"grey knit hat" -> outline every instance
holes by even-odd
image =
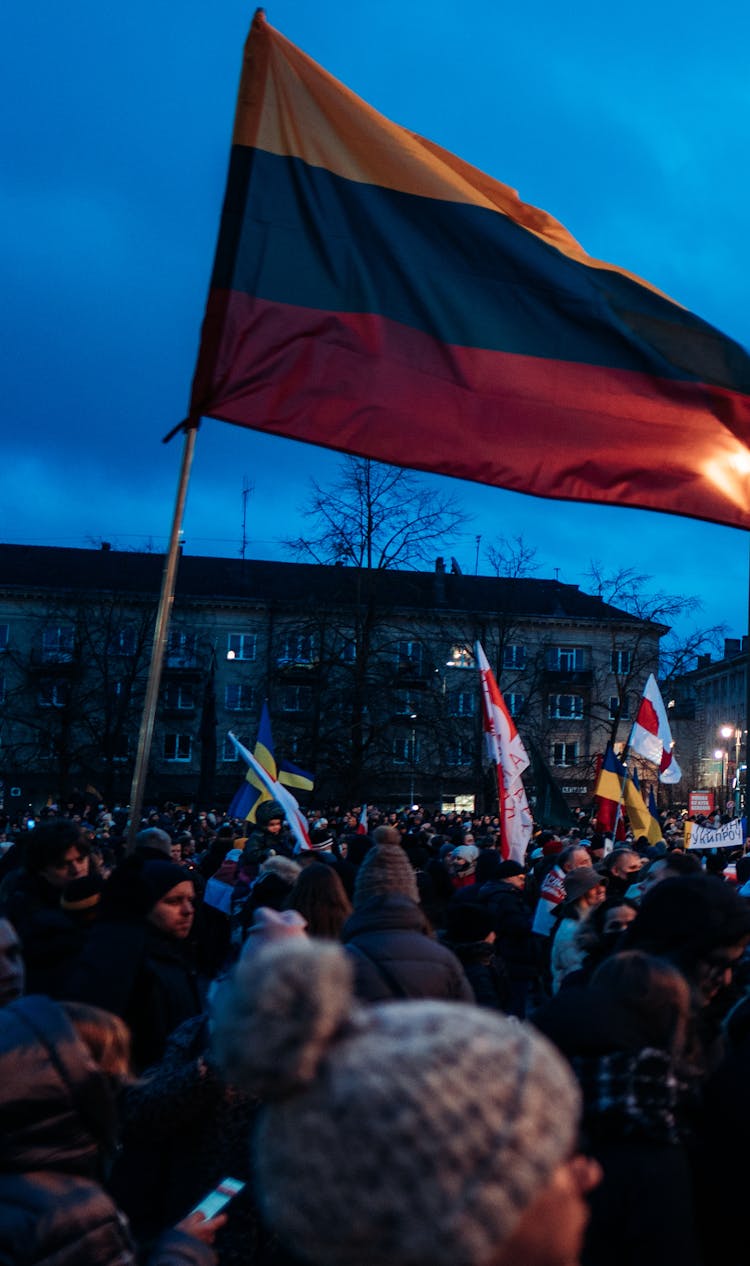
[[[386,895],[397,895],[406,896],[418,904],[419,896],[415,873],[407,856],[400,844],[384,842],[373,846],[368,852],[358,871],[354,891],[353,904],[356,909],[371,898]]]
[[[363,1009],[352,1002],[350,965],[341,947],[299,939],[264,947],[249,963],[240,963],[218,994],[214,1017],[215,1052],[228,1082],[266,1101],[254,1142],[258,1196],[268,1221],[291,1251],[317,1266],[487,1266],[516,1229],[521,1216],[575,1146],[580,1097],[571,1071],[545,1038],[518,1021],[468,1004],[430,1001],[398,1001]]]

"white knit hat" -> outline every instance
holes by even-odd
[[[214,1046],[227,1081],[267,1101],[254,1142],[258,1195],[269,1224],[292,1251],[318,1266],[486,1266],[513,1232],[523,1212],[574,1148],[580,1099],[571,1071],[549,1043],[532,1029],[501,1014],[462,1003],[407,1001],[360,1009],[352,1003],[350,965],[340,947],[298,939],[263,948],[249,963],[241,963],[216,999]]]

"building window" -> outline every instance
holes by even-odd
[[[9,623],[0,623],[0,653],[4,652],[7,650],[9,642]]]
[[[253,705],[253,690],[250,685],[243,683],[228,684],[225,689],[225,706],[228,711],[248,711],[252,709]]]
[[[0,674],[0,704],[3,704],[5,701],[5,676],[2,674]]]
[[[293,633],[286,636],[282,641],[278,661],[278,665],[311,664],[315,662],[315,639],[313,634],[307,634]]]
[[[169,632],[166,660],[166,667],[171,668],[194,668],[198,667],[197,646],[197,634],[178,630],[173,630]]]
[[[586,648],[579,646],[555,646],[548,651],[548,667],[554,671],[567,672],[581,671],[585,668]]]
[[[396,690],[393,695],[394,701],[394,714],[399,715],[405,715],[409,716],[416,713],[416,708],[408,692]]]
[[[184,711],[192,711],[195,707],[195,699],[192,685],[183,683],[168,683],[165,689],[165,706],[169,709]]]
[[[340,662],[347,664],[353,664],[356,659],[356,654],[357,648],[355,638],[346,638],[343,643],[340,654]]]
[[[609,702],[609,715],[611,720],[614,720],[619,710],[619,720],[630,720],[630,710],[627,695],[623,700],[621,710],[620,707],[620,701],[618,696],[611,696]]]
[[[280,690],[279,701],[281,710],[290,713],[306,712],[311,707],[312,699],[312,689],[308,686],[289,685]]]
[[[421,642],[404,640],[396,642],[394,650],[395,658],[399,670],[414,675],[421,675],[423,650]]]
[[[69,696],[68,683],[54,679],[44,679],[40,681],[38,696],[38,706],[48,708],[62,708],[67,704]]]
[[[237,752],[231,739],[225,736],[221,754],[221,760],[224,762],[236,762],[239,758]]]
[[[167,733],[164,737],[163,753],[165,761],[172,762],[187,762],[191,761],[192,739],[189,734]]]
[[[108,642],[108,652],[113,655],[133,656],[136,651],[136,629],[132,626],[126,626],[111,633]]]
[[[458,691],[452,692],[449,696],[449,714],[452,716],[475,716],[477,697],[475,691]]]
[[[42,659],[46,662],[70,662],[73,658],[75,639],[75,633],[73,625],[56,625],[45,628],[42,633]]]
[[[471,763],[471,753],[467,744],[461,740],[455,740],[446,746],[445,759],[446,766],[451,767],[463,766]]]
[[[452,646],[446,665],[447,667],[456,668],[470,668],[474,667],[474,659],[472,651],[466,646],[461,644]]]
[[[583,697],[579,695],[565,694],[554,694],[549,696],[548,707],[548,714],[550,718],[555,719],[580,720],[583,718]]]
[[[228,637],[227,660],[255,661],[256,657],[257,635],[253,633],[230,633]]]
[[[577,764],[579,759],[579,746],[578,742],[558,742],[552,744],[552,762],[553,766],[562,767],[571,766]]]
[[[613,650],[611,656],[611,670],[613,674],[622,675],[629,673],[631,666],[631,654],[629,650]]]
[[[416,764],[419,758],[419,741],[417,736],[405,736],[394,738],[392,746],[393,764]]]
[[[522,694],[511,692],[504,695],[505,702],[509,712],[512,717],[517,717],[523,710],[525,703],[525,696]]]
[[[520,644],[510,644],[505,647],[503,653],[503,668],[510,669],[521,670],[525,668],[525,656],[526,658],[525,646]]]

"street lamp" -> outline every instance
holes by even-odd
[[[720,762],[720,773],[719,786],[723,792],[726,806],[726,765],[728,754],[726,749],[715,749],[713,754],[714,760]]]
[[[742,737],[742,729],[739,725],[724,724],[719,727],[719,734],[725,741],[734,738],[735,752],[735,760],[734,764],[735,772],[735,810],[739,817],[742,810],[739,773]],[[729,787],[726,791],[727,799],[729,796]]]

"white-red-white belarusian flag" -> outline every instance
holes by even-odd
[[[674,784],[681,780],[681,770],[673,754],[673,742],[665,708],[655,677],[651,674],[646,683],[643,695],[631,733],[629,745],[635,752],[660,767],[659,780],[665,784]]]
[[[523,864],[528,843],[531,837],[533,824],[521,775],[529,764],[529,758],[500,691],[481,644],[477,641],[475,645],[475,656],[481,679],[483,711],[483,726],[489,759],[496,765],[501,827],[501,844],[503,856]]]
[[[368,805],[363,803],[357,827],[357,834],[366,835],[368,831],[369,824],[368,819]]]

